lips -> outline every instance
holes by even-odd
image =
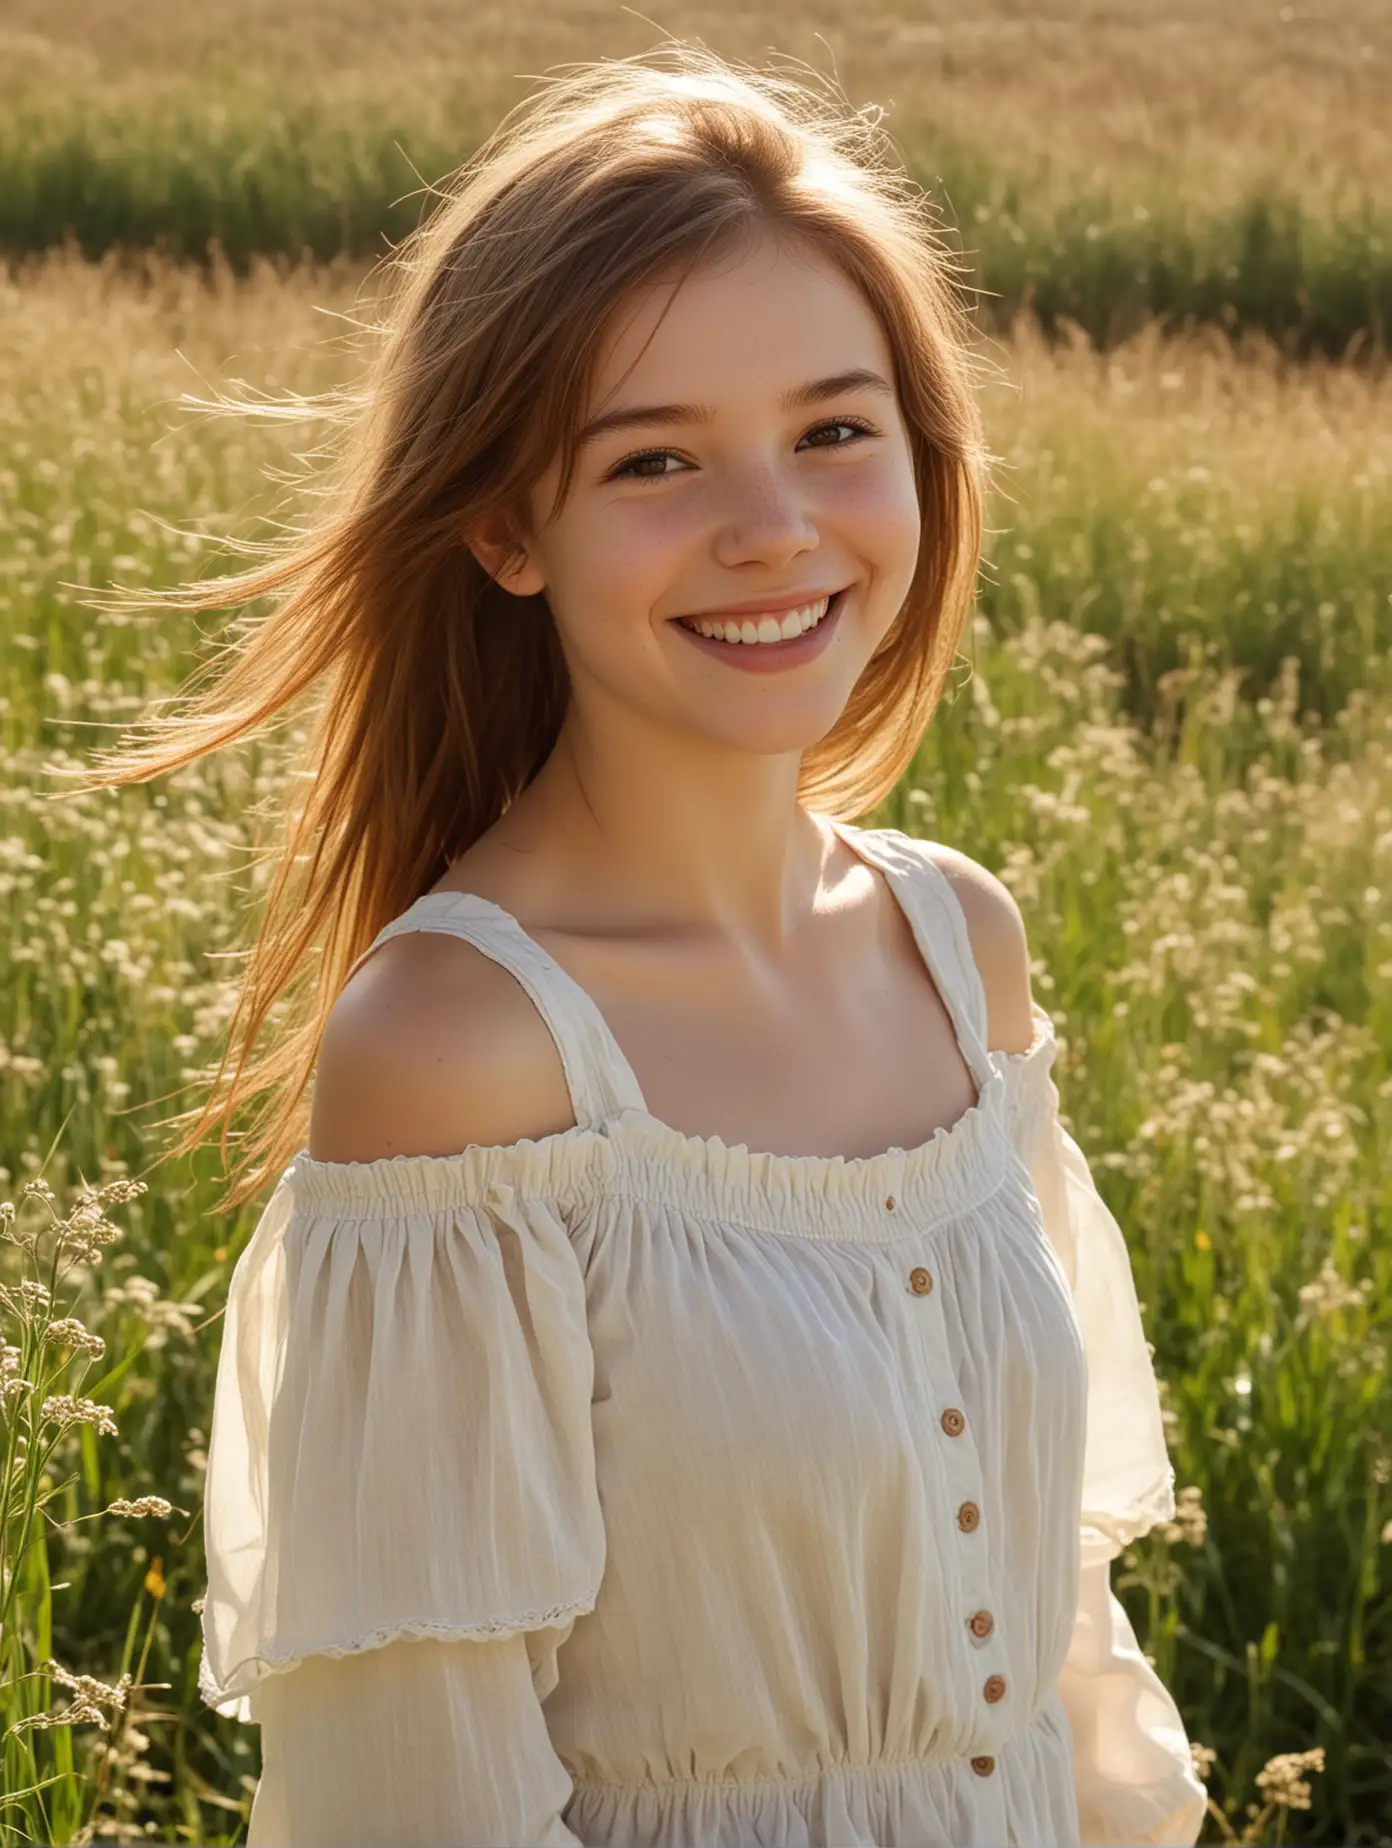
[[[759,676],[796,671],[815,660],[833,645],[850,590],[843,589],[809,604],[779,611],[729,613],[671,619],[673,628],[685,635],[685,645],[734,672]],[[785,621],[791,632],[795,618],[797,632],[782,634]],[[735,640],[725,639],[732,628]]]

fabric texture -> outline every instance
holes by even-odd
[[[1018,1055],[987,1051],[986,1001],[960,905],[925,844],[895,832],[839,829],[902,905],[976,1083],[978,1102],[922,1145],[861,1158],[777,1156],[679,1133],[648,1114],[632,1072],[592,1001],[503,910],[471,894],[429,893],[377,935],[424,929],[454,933],[515,974],[551,1027],[567,1071],[577,1123],[563,1134],[447,1156],[288,1164],[233,1272],[217,1375],[205,1499],[207,1566],[200,1693],[218,1711],[262,1726],[263,1767],[248,1834],[250,1848],[320,1843],[985,1848],[1195,1842],[1206,1808],[1181,1719],[1109,1585],[1110,1559],[1174,1509],[1174,1483],[1126,1243],[1058,1113],[1053,1022],[1036,1002],[1034,1042]]]

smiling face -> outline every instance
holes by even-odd
[[[545,591],[572,678],[569,724],[588,729],[638,722],[727,753],[799,754],[829,732],[904,601],[917,567],[921,521],[908,436],[896,399],[892,350],[866,299],[839,269],[810,247],[759,231],[734,252],[680,280],[655,282],[617,313],[600,346],[573,484],[558,512],[559,456],[534,490],[522,552],[505,565],[503,549],[472,541],[475,552],[505,587],[525,596]]]

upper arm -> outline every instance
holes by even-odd
[[[402,1155],[438,1156],[458,1153],[471,1144],[502,1145],[564,1131],[575,1123],[564,1073],[548,1028],[515,978],[465,941],[441,933],[408,931],[386,941],[351,975],[330,1012],[321,1043],[312,1094],[309,1153],[315,1161],[362,1162]]]
[[[1028,939],[1023,917],[1012,894],[996,875],[955,849],[934,844],[933,859],[950,882],[965,914],[972,951],[986,994],[988,1011],[988,1049],[1014,1053],[1029,1050],[1034,1034]]]

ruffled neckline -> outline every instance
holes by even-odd
[[[373,1218],[395,1213],[495,1207],[504,1199],[574,1204],[581,1210],[605,1198],[635,1198],[695,1215],[802,1237],[892,1240],[969,1211],[998,1187],[1008,1171],[1011,1143],[1009,1120],[1014,1097],[1039,1088],[1028,1077],[1051,1066],[1057,1044],[1051,1017],[1035,1002],[1032,1044],[1018,1053],[990,1052],[988,1073],[976,1103],[921,1144],[863,1156],[776,1154],[684,1132],[641,1109],[622,1108],[594,1123],[507,1145],[472,1146],[448,1155],[399,1155],[362,1162],[319,1161],[301,1149],[284,1172],[298,1202],[348,1217]]]

